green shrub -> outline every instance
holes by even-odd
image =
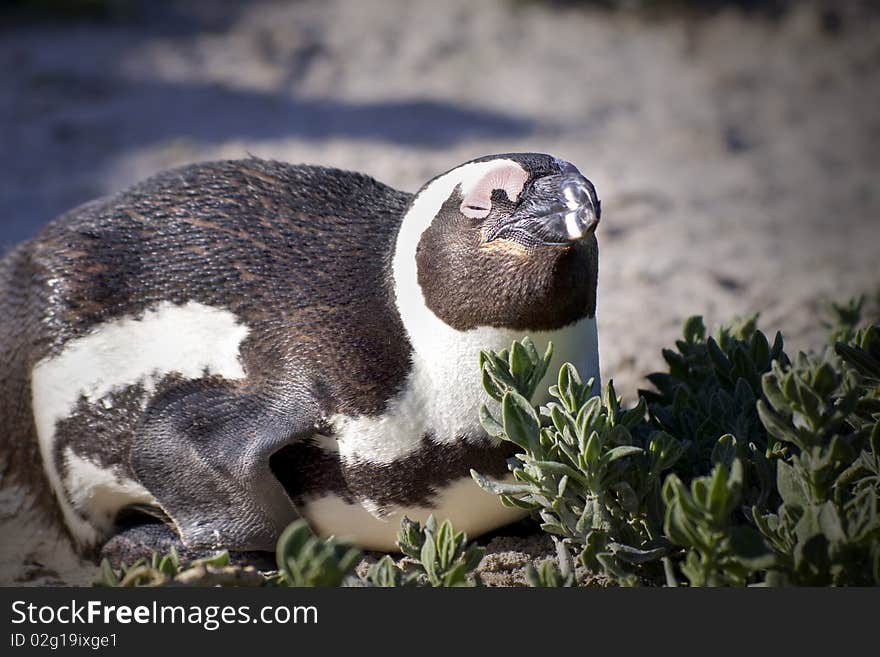
[[[474,573],[486,550],[474,544],[469,544],[466,532],[456,532],[448,520],[439,525],[433,516],[429,516],[423,527],[405,517],[402,521],[397,543],[400,550],[406,557],[398,566],[388,555],[369,570],[367,581],[374,586],[397,586],[416,585],[438,587],[480,586],[479,576]]]
[[[150,559],[140,559],[129,566],[122,564],[118,571],[113,569],[107,559],[102,560],[99,578],[95,581],[94,586],[119,587],[134,587],[174,585],[179,586],[260,586],[266,584],[268,579],[251,566],[241,567],[231,565],[229,552],[225,551],[218,552],[213,556],[188,562],[181,562],[176,550],[172,548],[165,556],[154,552]]]
[[[285,529],[277,542],[276,557],[280,573],[276,583],[283,586],[300,587],[327,587],[340,586],[352,577],[352,573],[363,556],[360,551],[334,539],[322,539],[314,535],[305,520],[297,520]]]
[[[880,584],[880,516],[877,509],[880,496],[880,327],[874,326],[855,332],[848,344],[837,342],[834,354],[829,349],[821,354],[800,354],[791,367],[776,366],[764,379],[765,398],[757,402],[760,418],[785,455],[777,460],[777,486],[783,503],[776,509],[752,507],[753,520],[777,556],[777,567],[771,571],[772,583],[807,585]]]
[[[525,568],[525,577],[529,586],[533,588],[559,588],[575,586],[575,576],[573,572],[568,572],[564,576],[554,560],[548,558],[540,562],[537,568],[532,564],[528,563]]]
[[[593,381],[583,382],[574,367],[567,363],[559,370],[558,383],[549,390],[554,400],[536,410],[523,393],[530,394],[527,372],[544,370],[550,354],[539,357],[529,338],[498,354],[486,354],[482,360],[487,392],[502,404],[500,422],[485,407],[480,411],[483,425],[489,433],[515,443],[522,451],[509,461],[514,482],[494,482],[472,471],[475,481],[486,490],[500,495],[503,503],[531,510],[539,517],[542,529],[578,549],[582,563],[588,568],[603,569],[619,581],[635,583],[635,571],[665,555],[671,545],[662,536],[663,513],[660,492],[661,475],[676,462],[683,450],[679,442],[659,430],[648,437],[632,430],[644,421],[645,401],[627,411],[622,410],[612,383],[607,384],[602,398],[589,396]]]
[[[858,328],[864,301],[833,307],[835,347],[789,359],[779,333],[770,344],[752,317],[707,336],[701,317],[689,318],[675,350],[663,350],[668,369],[648,376],[655,389],[644,392],[635,408],[623,409],[610,381],[600,396],[590,396],[591,381],[583,382],[571,364],[561,366],[557,384],[548,390],[553,401],[536,408],[529,401],[549,361],[549,352],[540,357],[528,338],[499,353],[486,352],[480,359],[485,390],[500,403],[500,418],[481,408],[481,421],[490,435],[512,442],[522,450],[508,462],[514,481],[496,482],[472,472],[481,487],[500,496],[503,503],[531,510],[545,531],[558,537],[565,549],[574,548],[583,566],[601,571],[621,585],[677,583],[682,575],[690,585],[802,584],[880,584],[880,461],[880,327]],[[551,582],[553,576],[532,571],[529,580]]]

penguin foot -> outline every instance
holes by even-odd
[[[173,547],[177,552],[182,563],[213,556],[218,551],[200,548],[192,549],[185,546],[173,528],[164,523],[156,521],[148,521],[122,529],[103,545],[98,555],[98,560],[107,559],[113,568],[119,569],[123,563],[129,565],[142,558],[149,560],[154,552],[163,555],[169,553]],[[272,552],[245,551],[229,551],[232,563],[243,566],[250,565],[261,571],[278,569]]]

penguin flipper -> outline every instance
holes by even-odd
[[[132,466],[137,476],[174,524],[186,548],[225,548],[244,551],[255,550],[274,551],[278,536],[298,515],[289,497],[269,468],[269,457],[277,450],[302,438],[314,425],[312,414],[304,411],[306,404],[281,413],[277,407],[290,405],[269,403],[266,395],[240,389],[230,382],[206,379],[183,383],[157,396],[147,407],[131,453]]]

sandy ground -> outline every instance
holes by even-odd
[[[669,16],[659,19],[545,3],[493,1],[199,3],[169,17],[162,4],[147,14],[102,24],[0,26],[0,145],[0,245],[24,239],[54,215],[92,197],[111,192],[166,167],[199,160],[255,156],[352,168],[413,192],[431,176],[481,154],[522,150],[550,152],[576,163],[595,183],[603,200],[599,318],[603,377],[613,377],[624,397],[632,400],[644,374],[660,366],[660,348],[673,342],[686,315],[700,313],[711,323],[757,309],[767,330],[784,329],[788,344],[799,349],[819,341],[816,317],[823,302],[878,288],[880,241],[880,112],[880,23],[849,2],[831,19],[806,2],[776,21],[728,11],[708,18]],[[36,521],[17,511],[19,491],[4,491],[0,497],[0,583],[88,583],[93,573]],[[535,552],[500,546],[486,568],[503,569]],[[498,583],[521,581],[514,574]]]

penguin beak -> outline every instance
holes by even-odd
[[[535,181],[531,189],[508,221],[502,223],[494,229],[488,240],[506,238],[530,245],[544,245],[567,246],[591,236],[598,225],[601,214],[601,206],[593,185],[572,164],[561,163],[562,173],[543,177]]]

